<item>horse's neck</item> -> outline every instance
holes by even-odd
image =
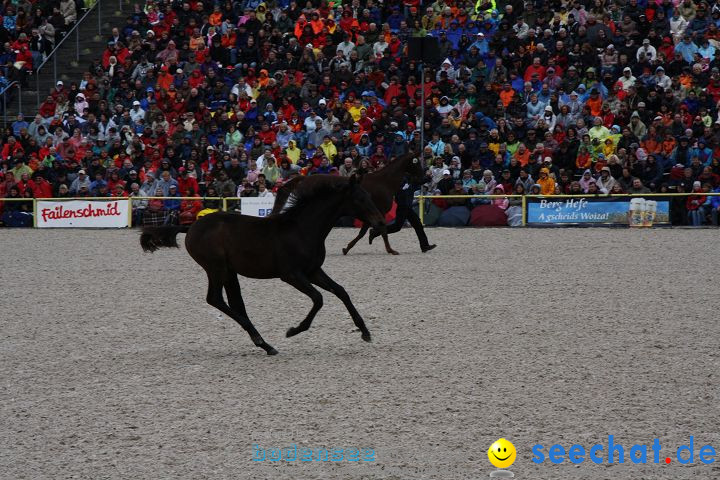
[[[397,190],[401,187],[401,183],[405,175],[405,160],[396,160],[378,172],[377,178],[377,182],[385,185],[393,192]]]
[[[333,195],[332,197],[324,199],[320,201],[313,201],[304,206],[298,211],[297,218],[298,223],[307,226],[311,237],[316,238],[318,242],[323,242],[329,234],[340,215],[340,197]]]

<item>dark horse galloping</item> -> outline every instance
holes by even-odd
[[[162,247],[177,247],[176,234],[187,230],[185,242],[188,253],[206,271],[209,283],[207,295],[207,302],[232,318],[246,330],[255,344],[265,350],[269,356],[278,352],[264,341],[251,322],[245,309],[237,274],[257,279],[279,278],[309,296],[314,305],[302,323],[286,331],[288,337],[307,330],[323,304],[323,297],[313,284],[336,295],[345,305],[365,341],[370,341],[371,336],[362,318],[355,308],[344,288],[332,280],[321,268],[326,256],[324,241],[343,211],[353,211],[359,218],[384,232],[384,218],[354,176],[347,182],[340,183],[326,176],[326,180],[298,188],[282,213],[263,218],[220,212],[201,217],[191,227],[144,227],[140,242],[143,250],[152,252]],[[224,302],[222,293],[224,287],[229,303]]]
[[[418,157],[412,152],[396,159],[380,170],[363,175],[361,182],[362,187],[367,190],[379,211],[384,215],[391,209],[394,196],[404,183],[405,179],[408,175],[413,183],[422,183],[424,173]],[[304,182],[311,181],[317,175],[312,175],[308,177],[296,177],[282,186],[278,191],[274,206],[273,213],[280,212],[287,200],[296,188]],[[423,252],[434,247],[427,245],[427,238],[419,221],[412,223],[421,245]],[[356,238],[351,241],[343,250],[343,254],[347,254],[352,248],[367,232],[370,227],[369,222],[364,222]],[[396,255],[399,253],[390,246],[387,233],[383,230],[382,234],[386,250],[390,254]],[[352,215],[352,212],[344,212],[345,215]]]

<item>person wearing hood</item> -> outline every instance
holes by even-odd
[[[140,187],[140,192],[142,196],[148,197],[153,196],[157,189],[157,182],[154,173],[150,171],[145,173],[145,179]]]
[[[509,201],[507,197],[498,198],[500,197],[494,197],[492,200],[492,204],[496,207],[504,211],[509,207]],[[494,187],[493,194],[496,195],[502,195],[505,193],[504,188],[502,184],[499,184]]]
[[[475,195],[489,195],[493,193],[494,188],[498,183],[494,178],[491,170],[485,169],[475,185],[473,185],[471,193]],[[491,200],[487,198],[472,198],[470,201],[471,207],[482,205],[490,204]]]
[[[609,129],[603,125],[603,121],[601,117],[598,116],[593,119],[593,127],[587,132],[592,140],[597,140],[601,145],[609,136],[610,138],[611,133]]]
[[[647,133],[647,127],[642,121],[638,112],[634,111],[631,115],[630,119],[630,123],[628,126],[633,135],[637,138],[644,138]]]
[[[573,120],[576,119],[582,115],[583,104],[580,100],[579,92],[573,91],[568,95],[564,95],[560,98],[559,103],[560,107],[564,106],[568,106],[568,111],[566,115]],[[579,87],[584,87],[584,85],[580,85]]]
[[[544,109],[543,116],[539,118],[544,121],[548,131],[551,132],[555,130],[555,125],[557,125],[557,117],[553,111],[552,106],[548,105]],[[537,125],[534,126],[537,128]]]
[[[596,180],[596,184],[598,188],[601,192],[606,194],[610,192],[617,181],[611,176],[610,167],[604,166],[606,167],[602,167],[600,177]]]
[[[585,169],[579,181],[579,183],[581,187],[584,192],[587,192],[589,187],[590,182],[595,182],[590,169]]]
[[[519,184],[523,186],[523,192],[529,192],[531,187],[535,184],[535,182],[531,175],[524,169],[520,169],[518,177],[515,183],[515,187]]]
[[[297,165],[300,157],[301,150],[298,148],[295,139],[288,140],[288,146],[285,150],[285,154],[290,162],[294,165]]]
[[[540,185],[542,195],[553,195],[555,192],[555,181],[550,175],[550,170],[546,167],[540,168],[540,176],[536,183]]]
[[[442,73],[446,73],[448,81],[455,81],[457,78],[457,71],[453,68],[451,60],[448,58],[446,58],[441,65],[441,66],[436,75],[436,82],[440,82],[442,78]]]
[[[89,105],[85,98],[84,93],[78,93],[76,96],[73,108],[78,116],[84,117],[89,107]]]
[[[450,99],[446,96],[440,97],[439,105],[435,108],[442,118],[446,118],[454,106],[450,105]]]
[[[540,184],[536,183],[532,185],[529,191],[529,194],[532,195],[541,195],[542,190],[542,186]]]
[[[333,163],[335,158],[338,154],[337,149],[330,136],[331,135],[325,135],[321,144],[320,148],[328,159],[330,163]]]
[[[526,104],[526,108],[527,112],[526,115],[527,121],[529,126],[535,126],[537,122],[543,115],[545,111],[545,105],[539,101],[537,94],[533,93],[530,96],[530,101]]]

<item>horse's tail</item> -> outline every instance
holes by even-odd
[[[176,238],[178,233],[184,233],[188,231],[190,227],[189,225],[182,225],[179,226],[144,227],[140,239],[141,248],[146,252],[153,252],[161,248],[179,248]]]

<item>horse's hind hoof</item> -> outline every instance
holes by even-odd
[[[267,349],[267,355],[277,355],[279,353],[276,349],[271,347],[268,351]]]
[[[288,329],[286,333],[286,337],[291,337],[296,335],[300,333],[301,331],[295,327],[292,327]]]
[[[436,248],[436,244],[432,244],[421,248],[422,253],[425,253],[435,248]]]
[[[392,255],[399,255],[399,252],[398,252],[394,250],[390,250],[386,253],[388,253]]]
[[[362,334],[362,338],[364,341],[369,343],[372,342],[371,336],[369,332],[368,333],[364,333]]]
[[[346,248],[342,248],[342,251],[343,255],[347,255],[347,254],[349,251],[350,250]]]

